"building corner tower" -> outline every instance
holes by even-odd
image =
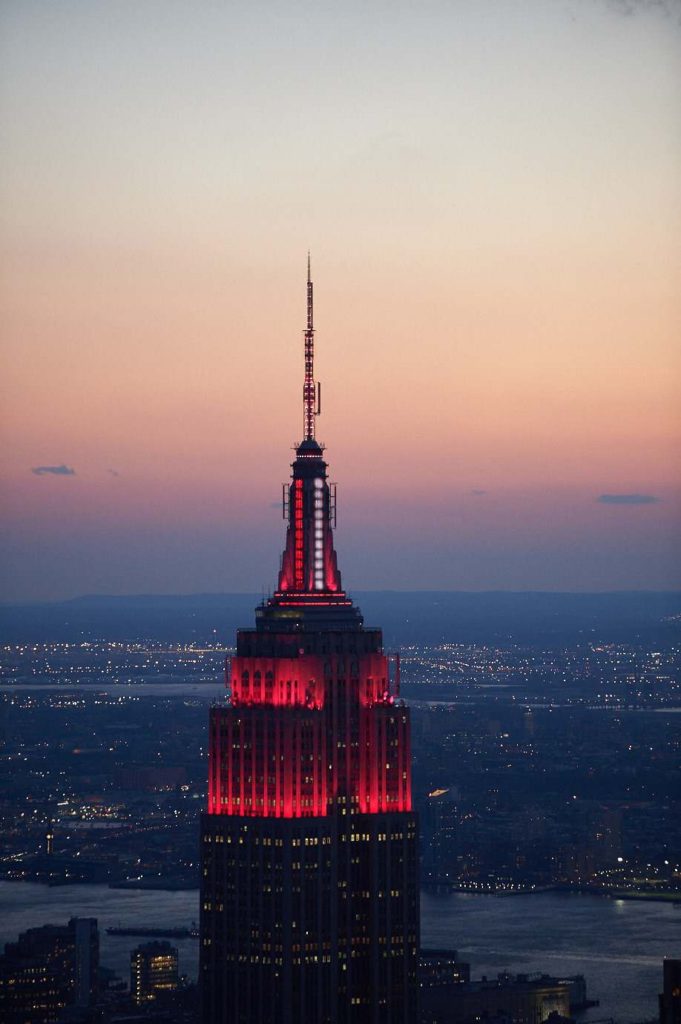
[[[381,629],[365,627],[360,612],[343,590],[333,543],[336,489],[329,485],[324,450],[315,437],[315,421],[320,409],[320,389],[314,380],[313,290],[308,263],[303,432],[283,498],[287,532],[276,593],[257,608],[255,627],[237,632],[236,656],[227,665],[228,702],[210,709],[208,808],[201,825],[201,923],[200,982],[203,1024],[416,1024],[419,919],[417,821],[412,809],[409,711],[399,700],[399,660],[384,653]]]

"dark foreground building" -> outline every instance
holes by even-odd
[[[332,537],[335,520],[335,489],[329,486],[323,448],[315,438],[315,418],[319,411],[319,389],[313,378],[312,286],[308,268],[303,441],[297,446],[291,483],[283,490],[287,537],[276,593],[256,610],[256,627],[238,631],[236,655],[228,668],[231,703],[211,709],[208,812],[202,818],[201,984],[203,1024],[350,1024],[416,1024],[418,933],[417,824],[411,801],[409,712],[399,701],[399,662],[384,654],[381,630],[364,626],[361,614],[342,589]]]
[[[23,932],[15,943],[6,943],[4,955],[0,956],[0,1021],[4,1024],[53,1024],[65,1007],[74,1006],[84,1009],[96,1002],[99,958],[99,936],[96,918],[73,918],[64,926],[46,925]]]
[[[660,1024],[681,1024],[681,959],[665,958],[663,962],[663,991],[659,997],[659,1018]]]
[[[560,979],[544,975],[511,975],[503,972],[495,979],[484,978],[479,981],[467,981],[463,970],[456,978],[456,967],[452,968],[453,980],[443,972],[439,976],[427,962],[432,958],[425,956],[421,973],[422,982],[421,997],[422,1024],[478,1024],[482,1021],[512,1024],[564,1024],[571,1021],[571,998],[576,987],[585,985],[582,977]]]

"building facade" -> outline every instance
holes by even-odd
[[[482,1021],[508,1022],[514,1024],[544,1024],[548,1023],[563,1024],[572,1020],[570,998],[573,979],[562,979],[538,976],[500,974],[496,979],[468,982],[458,979],[451,981],[426,976],[426,981],[421,990],[422,1024],[478,1024]]]
[[[131,951],[130,960],[130,991],[133,1002],[138,1006],[154,1001],[163,993],[175,991],[178,987],[178,950],[167,942],[153,941],[141,944]]]
[[[322,1024],[416,1024],[419,915],[417,821],[412,809],[409,711],[399,701],[399,660],[384,653],[381,629],[365,627],[361,614],[343,590],[334,547],[335,489],[329,482],[323,446],[315,439],[315,419],[320,407],[320,390],[313,377],[312,285],[308,267],[303,434],[282,500],[288,533],[275,594],[256,609],[255,627],[238,631],[235,657],[228,666],[229,703],[212,708],[210,722],[208,808],[202,819],[202,872],[200,981],[204,1024],[295,1024],[307,1020]]]
[[[46,925],[28,930],[20,934],[16,942],[6,944],[4,955],[0,956],[0,1020],[5,1024],[52,1024],[65,1007],[74,1006],[84,1008],[92,1006],[96,1001],[98,992],[99,936],[96,918],[72,918],[67,925]]]

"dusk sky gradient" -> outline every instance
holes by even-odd
[[[294,443],[300,440],[306,251],[312,252],[322,417],[317,423],[339,491],[337,546],[344,584],[352,589],[553,590],[668,589],[681,587],[679,441],[681,433],[681,0],[451,0],[439,2],[177,2],[173,0],[5,0],[0,11],[2,437],[2,558],[5,600],[45,600],[91,593],[254,591],[273,587],[284,536],[279,501]]]

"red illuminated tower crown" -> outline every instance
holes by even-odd
[[[314,380],[313,291],[308,261],[302,440],[295,450],[291,483],[283,488],[287,533],[276,592],[256,609],[256,626],[237,631],[236,654],[227,664],[228,701],[210,709],[208,808],[202,817],[201,978],[203,1024],[415,1024],[417,1019],[418,879],[417,821],[412,809],[409,710],[399,700],[399,660],[384,653],[381,629],[365,627],[360,613],[343,590],[334,547],[335,489],[329,486],[323,447],[314,437],[321,393]]]
[[[328,815],[340,798],[349,810],[367,813],[411,810],[411,780],[408,710],[394,704],[399,691],[399,659],[391,676],[390,658],[383,651],[381,630],[364,628],[362,615],[343,590],[331,533],[336,497],[328,483],[323,448],[314,437],[315,418],[319,410],[319,392],[313,377],[313,293],[308,256],[307,325],[305,332],[304,437],[296,449],[291,482],[284,490],[284,511],[289,524],[276,593],[256,609],[256,628],[238,631],[236,656],[227,665],[227,684],[231,691],[231,708],[216,709],[211,740],[209,809],[212,813],[283,817]]]

